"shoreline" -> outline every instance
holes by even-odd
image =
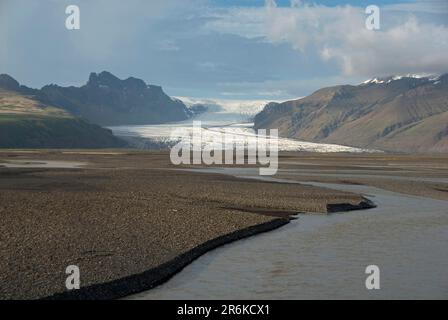
[[[4,264],[0,264],[6,286],[0,294],[5,299],[48,299],[53,300],[118,299],[149,290],[165,282],[199,257],[222,245],[282,227],[294,219],[294,213],[316,214],[375,208],[369,199],[356,194],[298,184],[272,183],[234,177],[230,175],[184,172],[174,172],[167,169],[165,154],[89,155],[65,155],[58,153],[42,153],[35,161],[77,161],[90,163],[86,168],[68,169],[0,169],[4,178],[0,186],[3,191],[5,219],[2,226],[6,232],[5,241]],[[81,270],[81,290],[65,292],[65,268],[69,263],[79,265]],[[37,221],[40,232],[35,228],[36,224],[26,218],[31,212]],[[16,155],[7,158],[16,160],[30,160]],[[44,284],[26,290],[25,285]],[[32,241],[23,244],[23,236]],[[36,265],[37,272],[27,272]],[[49,258],[47,250],[53,250]],[[48,200],[53,204],[48,208]]]
[[[260,238],[236,243],[209,253],[162,286],[131,297],[132,300],[202,300],[212,297],[221,300],[233,299],[240,300],[255,299],[264,300],[303,299],[363,299],[367,300],[388,299],[443,299],[446,295],[445,266],[447,259],[444,246],[448,233],[440,231],[447,228],[446,202],[427,198],[411,197],[398,193],[368,186],[327,184],[328,189],[340,187],[347,191],[369,194],[368,199],[374,199],[378,207],[370,212],[345,212],[331,217],[307,215],[300,216],[300,223],[294,222],[277,232],[268,233]],[[372,253],[378,266],[387,266],[388,280],[386,286],[373,294],[364,288],[364,270],[372,261]],[[411,261],[406,268],[399,262],[404,260]],[[234,276],[228,277],[226,270],[232,270]],[[342,291],[340,279],[344,279],[345,286]],[[424,258],[434,262],[430,267]],[[404,251],[403,242],[410,244]]]
[[[76,290],[58,293],[38,300],[108,300],[121,299],[136,294],[153,289],[163,284],[179,273],[186,267],[205,254],[218,248],[234,242],[278,229],[290,223],[290,220],[298,219],[292,215],[288,218],[277,218],[268,222],[248,227],[216,238],[208,241],[188,251],[161,265],[141,273],[132,275],[109,282],[97,284]],[[329,210],[327,214],[338,213],[342,213],[350,211],[372,209],[377,207],[373,201],[363,197],[364,200],[357,205],[347,204],[342,203],[328,206]]]
[[[200,257],[210,251],[217,248],[233,242],[267,232],[272,231],[290,223],[290,219],[280,218],[262,224],[256,225],[230,233],[208,241],[192,249],[157,267],[144,272],[109,282],[95,285],[67,292],[59,293],[40,299],[41,300],[108,300],[124,298],[128,296],[152,289],[164,283],[180,272],[187,266]]]
[[[220,247],[234,242],[278,229],[290,223],[291,221],[296,219],[297,214],[288,213],[290,217],[285,217],[279,216],[274,220],[235,231],[208,241],[188,251],[161,265],[143,272],[109,282],[97,284],[76,290],[59,293],[40,299],[41,300],[106,300],[121,299],[153,289],[169,281],[172,277],[181,272],[186,267],[202,256]],[[356,205],[347,203],[331,204],[327,205],[327,214],[341,213],[358,210],[366,210],[378,207],[374,202],[362,196],[363,201]],[[255,210],[251,212],[263,215],[265,215],[265,212],[256,212],[259,210]],[[273,183],[281,183],[279,182],[270,182]]]

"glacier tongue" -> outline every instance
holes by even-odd
[[[125,139],[135,146],[143,149],[164,148],[172,146],[180,141],[190,145],[193,132],[193,121],[201,121],[202,147],[213,145],[218,150],[220,146],[215,142],[225,135],[231,135],[233,140],[238,143],[243,143],[247,145],[253,145],[257,138],[257,133],[253,128],[253,124],[251,120],[255,114],[262,110],[269,101],[255,100],[228,100],[206,99],[186,98],[179,98],[188,106],[198,104],[202,104],[209,107],[209,111],[199,115],[195,118],[190,120],[172,123],[156,125],[122,126],[110,127],[114,134]],[[332,144],[315,143],[285,138],[279,138],[278,143],[279,151],[330,152],[348,152],[352,153],[373,152],[377,151]]]
[[[124,138],[130,142],[134,139],[138,139],[141,148],[150,149],[153,144],[159,145],[171,146],[181,141],[186,144],[191,144],[191,139],[193,135],[193,126],[191,122],[189,123],[181,122],[183,123],[175,123],[159,125],[133,126],[127,126],[111,127],[114,134]],[[202,122],[201,132],[202,140],[202,147],[213,147],[218,150],[222,148],[221,144],[217,143],[224,135],[231,135],[231,138],[237,143],[242,143],[250,145],[255,145],[257,134],[253,127],[253,123],[219,123],[219,121]],[[364,149],[332,144],[325,144],[308,142],[285,138],[279,138],[278,143],[279,151],[331,152],[347,152],[351,153],[374,152],[373,150]],[[141,143],[146,139],[149,143]],[[171,134],[175,132],[174,136]]]

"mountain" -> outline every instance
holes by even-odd
[[[40,91],[21,86],[15,79],[7,75],[0,75],[0,147],[5,148],[113,148],[127,146],[124,142],[113,135],[111,131],[89,123],[72,115],[66,111],[41,101],[45,98]]]
[[[356,147],[378,149],[389,151],[429,153],[448,153],[448,74],[437,77],[423,77],[413,76],[378,78],[373,79],[356,86],[344,85],[320,89],[309,96],[298,100],[289,101],[282,103],[269,103],[255,118],[255,128],[278,128],[281,136],[314,142],[343,144]]]
[[[142,80],[131,77],[125,80],[121,80],[110,73],[105,71],[98,74],[91,72],[88,82],[80,87],[62,87],[55,85],[47,85],[41,89],[41,100],[60,107],[75,115],[104,126],[153,124],[166,122],[186,120],[191,116],[191,112],[181,100],[174,99],[165,94],[161,87],[147,84]]]

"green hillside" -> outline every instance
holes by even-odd
[[[113,135],[111,131],[96,125],[91,124],[79,118],[74,117],[67,112],[58,108],[46,105],[37,101],[31,96],[26,96],[16,92],[2,89],[0,89],[0,148],[112,148],[125,146],[125,143]]]

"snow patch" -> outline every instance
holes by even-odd
[[[388,77],[380,78],[375,78],[364,81],[362,84],[366,85],[367,84],[384,84],[384,83],[388,84],[394,81],[410,78],[417,79],[426,79],[431,82],[433,82],[437,81],[440,77],[440,75],[428,74],[408,74],[404,75],[397,75]]]

